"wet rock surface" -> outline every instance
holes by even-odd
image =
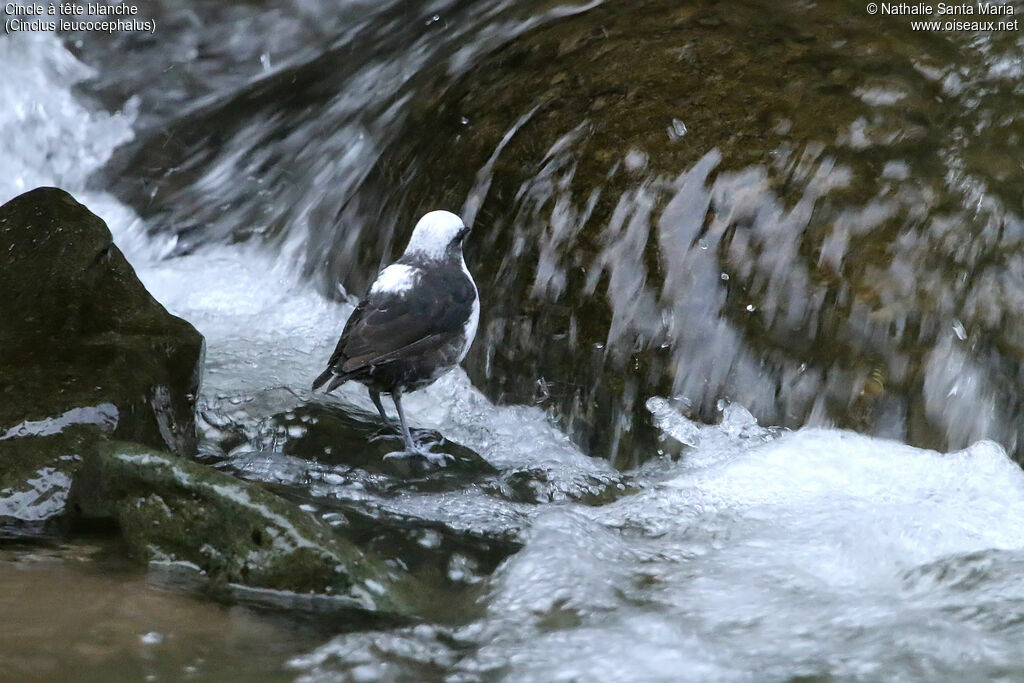
[[[68,497],[73,479],[79,469],[84,454],[90,451],[103,435],[98,428],[72,427],[57,435],[25,437],[0,442],[0,538],[37,537],[57,534],[63,530]]]
[[[282,445],[284,454],[308,458],[320,452],[316,459],[325,465],[357,468],[371,474],[381,475],[397,480],[395,486],[406,485],[415,490],[431,481],[448,488],[473,481],[496,472],[495,468],[470,449],[445,439],[437,432],[414,429],[413,434],[418,444],[434,453],[447,455],[444,464],[434,464],[423,457],[404,455],[404,444],[396,423],[383,425],[377,416],[357,417],[336,407],[311,402],[290,412],[274,415],[264,429],[270,439],[287,435]]]
[[[115,519],[131,551],[144,561],[175,562],[191,564],[217,584],[232,583],[299,592],[325,592],[350,598],[352,607],[373,611],[404,613],[411,611],[399,587],[402,577],[367,556],[308,513],[257,486],[208,467],[137,445],[113,441],[102,444],[86,457],[71,492],[71,506],[82,519]]]
[[[384,425],[376,414],[367,414],[352,406],[330,400],[309,402],[287,391],[270,391],[251,399],[227,416],[222,412],[224,405],[205,404],[202,414],[207,426],[207,434],[222,452],[245,453],[276,453],[313,462],[326,468],[357,470],[386,484],[382,490],[393,489],[427,490],[432,487],[451,489],[470,484],[496,472],[495,468],[470,449],[445,439],[436,432],[413,428],[414,438],[431,453],[448,455],[443,465],[434,464],[422,457],[405,455],[402,436],[394,424]],[[262,407],[280,406],[281,400],[294,405],[293,409],[265,415],[258,414]]]
[[[171,315],[148,293],[116,245],[104,222],[64,191],[54,188],[42,188],[23,194],[0,207],[0,251],[4,261],[0,273],[0,314],[5,322],[0,329],[0,428],[10,439],[34,432],[60,431],[62,421],[75,421],[74,410],[87,411],[104,404],[112,406],[113,436],[181,454],[195,452],[194,400],[199,388],[203,339],[189,323]]]
[[[1018,436],[989,417],[1020,412],[1020,401],[1001,378],[1020,376],[1019,331],[995,312],[1009,303],[1014,284],[964,283],[963,268],[1015,272],[1005,257],[1021,225],[1019,188],[1008,186],[992,155],[990,135],[998,128],[1020,131],[1021,117],[1006,100],[971,119],[978,92],[992,89],[1019,102],[1013,79],[993,78],[984,59],[971,58],[963,81],[937,105],[934,94],[951,75],[921,65],[942,63],[943,48],[917,33],[885,58],[884,74],[864,37],[876,27],[832,3],[767,7],[757,2],[731,6],[650,2],[637,6],[612,2],[570,19],[539,28],[484,57],[467,73],[413,103],[409,129],[437,128],[432,136],[404,136],[388,149],[366,187],[387,187],[391,167],[423,169],[405,183],[404,203],[391,202],[399,233],[430,200],[475,211],[478,230],[466,248],[471,265],[488,274],[480,284],[485,315],[467,366],[475,382],[501,400],[551,405],[584,450],[636,465],[636,452],[657,450],[643,396],[672,394],[688,400],[690,416],[712,423],[721,399],[740,401],[764,424],[799,426],[812,417],[930,447],[963,447],[982,436],[1016,444]],[[969,399],[948,401],[956,380],[941,365],[947,361],[963,374],[980,375]],[[990,51],[1012,61],[1012,37],[993,33]],[[987,132],[961,138],[940,120]],[[979,212],[971,198],[981,184],[991,195]],[[977,236],[970,247],[952,235],[953,225]],[[530,74],[530,101],[520,99],[522,73]],[[351,278],[344,255],[329,274]],[[478,175],[458,172],[469,158]],[[737,44],[758,46],[756,60]],[[1007,140],[1019,152],[1021,137],[1013,133]],[[770,11],[778,23],[757,20]],[[990,115],[1007,127],[986,125]]]
[[[181,454],[193,453],[197,445],[193,407],[199,384],[203,339],[190,324],[169,314],[148,293],[114,243],[106,224],[64,191],[54,188],[41,188],[19,196],[0,207],[0,315],[4,323],[0,327],[0,528],[13,535],[33,535],[53,530],[64,513],[69,487],[82,459],[100,439],[129,439]]]
[[[342,400],[311,398],[285,389],[271,389],[257,394],[207,399],[200,404],[200,420],[204,438],[201,456],[204,460],[247,477],[288,485],[324,483],[344,490],[343,484],[356,484],[359,490],[385,497],[413,493],[452,493],[475,488],[512,502],[533,504],[568,500],[596,504],[613,500],[629,492],[628,478],[617,473],[595,470],[571,482],[563,481],[564,473],[540,462],[534,467],[496,467],[471,449],[428,430],[412,429],[417,438],[435,453],[446,453],[449,457],[442,466],[402,452],[402,440],[393,427],[383,425],[376,414],[370,414]]]
[[[501,562],[521,549],[521,533],[544,504],[576,502],[592,505],[610,502],[634,492],[627,477],[605,470],[569,473],[552,462],[539,462],[532,466],[495,466],[467,447],[448,441],[432,446],[435,452],[447,452],[454,457],[442,468],[418,458],[387,458],[401,447],[401,439],[381,424],[378,417],[339,398],[304,395],[284,389],[271,389],[259,393],[205,398],[200,407],[203,461],[243,479],[259,483],[293,503],[301,505],[347,538],[412,575],[426,594],[444,595],[442,600],[425,601],[425,615],[447,622],[461,621],[479,612],[476,605],[488,578]],[[416,431],[425,439],[429,432]]]

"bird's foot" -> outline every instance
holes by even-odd
[[[449,460],[453,462],[455,461],[454,456],[445,452],[434,452],[424,449],[416,454],[422,457],[432,464],[441,467],[446,467]]]
[[[409,448],[408,444],[404,451],[388,453],[383,456],[385,460],[389,459],[404,458],[422,458],[434,465],[442,467],[446,466],[449,460],[454,461],[454,456],[444,452],[433,452],[429,448],[439,442],[430,440],[432,441],[418,441]]]
[[[374,443],[391,439],[401,435],[400,431],[393,426],[389,426],[381,427],[372,435],[368,439],[369,443]]]
[[[443,443],[444,439],[440,434],[432,431],[426,431],[412,430],[411,435],[413,442],[417,448],[429,448],[435,444]],[[401,425],[389,423],[380,427],[371,435],[367,439],[370,443],[374,443],[402,437]]]

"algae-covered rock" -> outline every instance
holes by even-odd
[[[519,550],[518,527],[511,519],[525,521],[525,516],[504,500],[486,495],[497,486],[498,469],[467,447],[446,440],[431,447],[452,457],[442,467],[417,457],[386,457],[404,447],[400,435],[380,422],[380,418],[340,399],[328,398],[316,402],[278,387],[250,394],[203,397],[199,419],[203,435],[202,458],[224,472],[258,484],[306,510],[364,550],[401,569],[417,586],[417,613],[425,618],[462,622],[478,612],[478,601],[487,578],[504,559]],[[414,429],[416,436],[425,440],[429,435]]]
[[[44,534],[64,513],[68,491],[84,454],[103,438],[124,438],[183,454],[195,452],[194,396],[198,390],[203,339],[190,324],[169,314],[146,290],[116,246],[104,222],[61,189],[41,188],[19,196],[0,207],[0,485],[0,526],[7,535]]]
[[[115,519],[132,551],[140,560],[191,563],[217,583],[235,583],[278,590],[328,592],[352,598],[352,606],[374,611],[405,613],[410,611],[400,576],[333,533],[330,528],[306,512],[262,488],[200,464],[134,444],[112,441],[103,443],[86,456],[72,488],[71,502],[77,514],[86,519]]]
[[[43,422],[34,424],[36,433],[13,438],[0,434],[0,536],[38,536],[57,531],[66,509],[66,503],[73,479],[85,453],[116,424],[117,412],[110,403],[92,408],[78,408],[48,423],[63,422],[60,431],[48,433],[40,425],[48,424]]]
[[[117,421],[113,435],[185,455],[195,451],[194,397],[198,389],[203,342],[201,335],[187,322],[169,314],[146,290],[116,245],[103,221],[61,189],[40,188],[21,195],[0,207],[0,356],[0,435],[27,423],[58,419],[69,411],[104,404],[116,406]]]

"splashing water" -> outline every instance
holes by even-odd
[[[782,680],[797,677],[949,679],[1024,676],[1021,653],[1024,550],[1024,476],[999,445],[983,441],[949,455],[829,428],[786,432],[760,426],[742,405],[724,404],[719,425],[703,425],[684,416],[685,403],[656,396],[643,397],[659,431],[680,444],[681,458],[655,457],[627,477],[584,455],[538,407],[494,405],[458,370],[408,399],[410,417],[475,450],[500,470],[543,469],[549,485],[545,504],[510,503],[477,486],[450,493],[406,491],[376,500],[382,509],[457,529],[510,534],[524,545],[503,562],[482,588],[482,613],[463,625],[429,624],[339,635],[287,660],[288,670],[306,680],[449,676],[455,680]],[[170,240],[149,235],[135,213],[104,193],[85,191],[85,178],[132,134],[133,108],[112,115],[89,111],[70,91],[89,72],[51,34],[0,39],[0,58],[8,69],[0,88],[7,106],[0,116],[0,193],[2,200],[36,184],[61,184],[105,218],[154,297],[202,331],[209,347],[202,399],[210,404],[254,405],[256,396],[270,396],[266,412],[288,410],[311,399],[305,389],[326,360],[351,306],[326,300],[289,265],[258,245],[214,246],[168,260]],[[689,212],[702,200],[695,188],[718,162],[712,155],[675,183],[672,211]],[[317,465],[266,452],[261,477],[281,481]],[[972,397],[988,395],[982,388],[963,386],[935,360],[929,396],[959,388]],[[346,489],[350,483],[321,468],[319,494],[375,498],[371,491]],[[613,502],[588,506],[579,493],[594,483],[620,491]],[[348,385],[337,402],[373,411],[360,386]],[[631,253],[630,231],[646,227],[622,214],[622,257]],[[564,287],[553,269],[537,287]],[[716,281],[721,273],[698,267],[691,276]]]

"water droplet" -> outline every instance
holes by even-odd
[[[156,645],[162,643],[165,637],[161,633],[153,631],[155,632],[149,632],[139,637],[143,645]]]
[[[635,148],[629,150],[625,157],[624,161],[626,168],[632,171],[642,170],[648,164],[648,156],[643,152]]]
[[[673,140],[677,140],[685,136],[688,130],[684,122],[678,119],[673,119],[669,131],[669,137]]]

